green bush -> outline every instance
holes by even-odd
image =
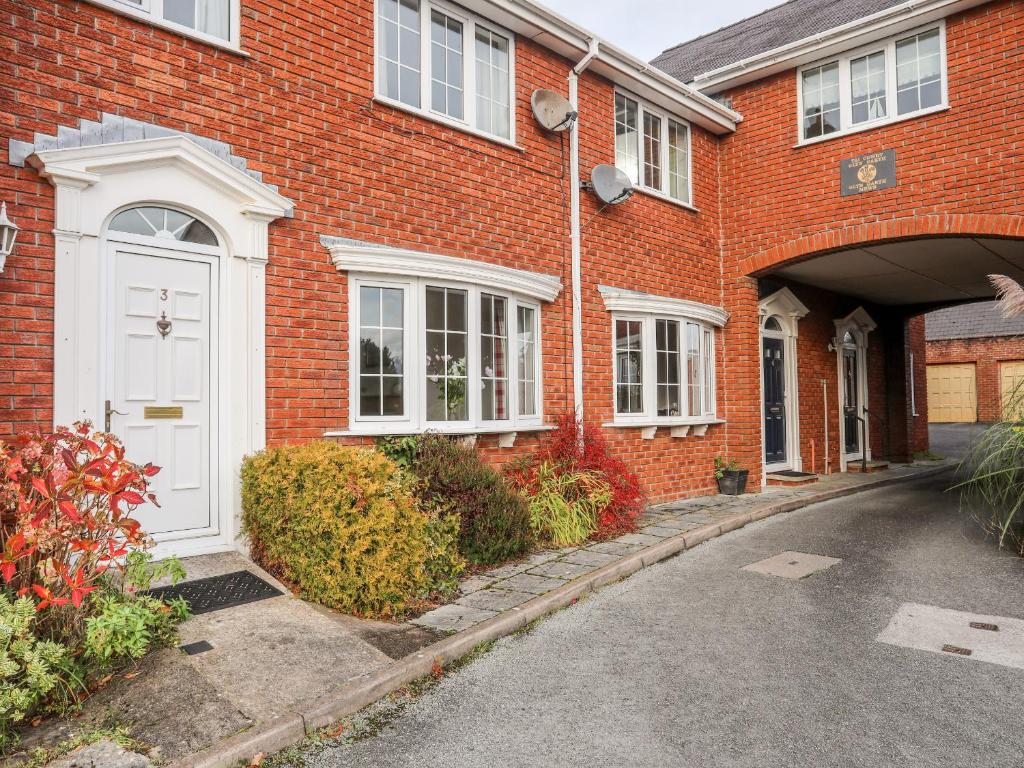
[[[590,538],[598,529],[598,514],[611,501],[612,487],[594,471],[563,471],[547,461],[537,466],[533,492],[528,499],[532,529],[539,538],[558,546],[574,546]]]
[[[426,529],[429,551],[425,565],[428,578],[428,592],[447,598],[454,596],[459,588],[459,578],[466,566],[466,561],[459,552],[460,515],[453,513],[444,513],[436,511],[428,514],[428,521]]]
[[[15,599],[0,591],[0,755],[7,748],[17,743],[16,725],[25,719],[60,686],[67,686],[68,649],[60,643],[40,639],[35,635],[36,613],[34,602],[26,597]]]
[[[177,625],[188,616],[188,606],[180,597],[169,605],[145,595],[128,596],[114,592],[104,592],[93,597],[92,614],[85,621],[85,638],[83,646],[83,656],[87,663],[96,666],[111,666],[123,661],[140,659],[155,647],[171,645],[175,642]]]
[[[483,462],[472,448],[440,435],[431,434],[424,436],[415,455],[413,469],[419,481],[418,492],[426,505],[441,503],[458,512],[460,520],[459,546],[463,556],[473,564],[492,564],[520,556],[528,550],[532,541],[529,512],[524,499],[506,484],[502,476]]]
[[[306,598],[346,612],[373,617],[401,616],[410,600],[424,594],[430,587],[426,564],[429,556],[428,519],[416,506],[410,480],[382,452],[321,441],[307,444],[268,449],[246,459],[242,468],[243,526],[251,541],[252,557],[268,571],[293,586]]]

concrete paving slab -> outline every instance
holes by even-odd
[[[81,747],[65,757],[48,763],[47,768],[149,768],[152,764],[148,757],[124,749],[114,742],[107,740],[102,740],[95,743]]]
[[[959,659],[985,662],[1024,670],[1024,620],[1010,617],[975,614],[914,603],[903,603],[884,631],[876,638],[879,642],[901,647],[930,652]],[[944,648],[970,650],[969,654]],[[988,626],[982,628],[971,624]]]
[[[598,552],[603,554],[622,555],[631,554],[639,551],[643,549],[645,545],[637,544],[627,544],[614,540],[596,543],[586,547],[586,551]]]
[[[442,606],[413,620],[412,623],[445,631],[460,631],[468,628],[497,614],[497,611],[478,608],[454,603]]]
[[[594,566],[599,567],[615,561],[619,559],[619,555],[603,553],[589,550],[580,550],[564,558],[563,562]]]
[[[544,564],[527,572],[528,574],[570,580],[596,569],[598,565],[574,563],[563,560],[559,560]]]
[[[536,596],[532,593],[498,589],[487,589],[477,591],[459,598],[456,602],[461,605],[497,612],[503,611],[522,604]]]
[[[672,529],[674,534],[684,531],[690,530],[707,523],[692,519],[688,516],[674,518],[667,518],[662,520],[658,523],[658,527]]]
[[[565,580],[523,573],[499,583],[495,586],[510,590],[528,592],[537,595],[546,593],[563,585]]]
[[[801,552],[787,551],[775,556],[744,566],[742,570],[768,575],[797,580],[831,567],[839,563],[841,559]]]
[[[461,581],[459,585],[460,592],[464,595],[489,587],[494,583],[495,579],[490,577],[479,575],[475,575]]]
[[[659,538],[667,538],[678,534],[679,530],[664,524],[664,520],[655,525],[649,525],[639,530],[638,534],[652,536]]]
[[[641,533],[633,533],[618,537],[612,541],[622,544],[637,545],[644,547],[659,543],[662,537],[646,535]]]

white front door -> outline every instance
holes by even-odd
[[[109,346],[108,385],[110,431],[124,439],[127,458],[138,463],[151,462],[162,468],[151,484],[160,508],[147,504],[136,513],[144,531],[160,541],[213,535],[219,532],[217,474],[216,470],[218,409],[215,376],[217,365],[217,259],[204,255],[113,243],[110,254],[113,273],[111,302],[113,338]]]

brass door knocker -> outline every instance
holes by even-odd
[[[156,323],[157,329],[163,338],[166,338],[171,331],[173,323],[166,318],[166,312],[163,312],[161,318]]]

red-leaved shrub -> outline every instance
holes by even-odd
[[[123,567],[123,557],[133,550],[146,550],[150,542],[131,513],[140,505],[157,500],[148,490],[150,478],[160,470],[151,464],[141,466],[125,459],[123,446],[115,436],[105,433],[92,433],[89,423],[76,423],[73,428],[59,427],[51,434],[20,435],[11,443],[0,443],[0,573],[4,584],[18,595],[29,595],[36,603],[37,612],[49,609],[47,622],[57,635],[76,632],[79,619],[62,609],[79,608],[105,572]]]
[[[637,476],[629,470],[624,462],[611,454],[602,434],[594,425],[578,422],[571,413],[558,418],[556,427],[533,456],[526,460],[515,463],[507,472],[514,486],[528,493],[535,483],[537,468],[546,463],[569,472],[593,472],[610,485],[612,492],[611,499],[598,514],[598,529],[593,538],[608,538],[636,530],[636,521],[643,510],[646,500],[641,490]]]

